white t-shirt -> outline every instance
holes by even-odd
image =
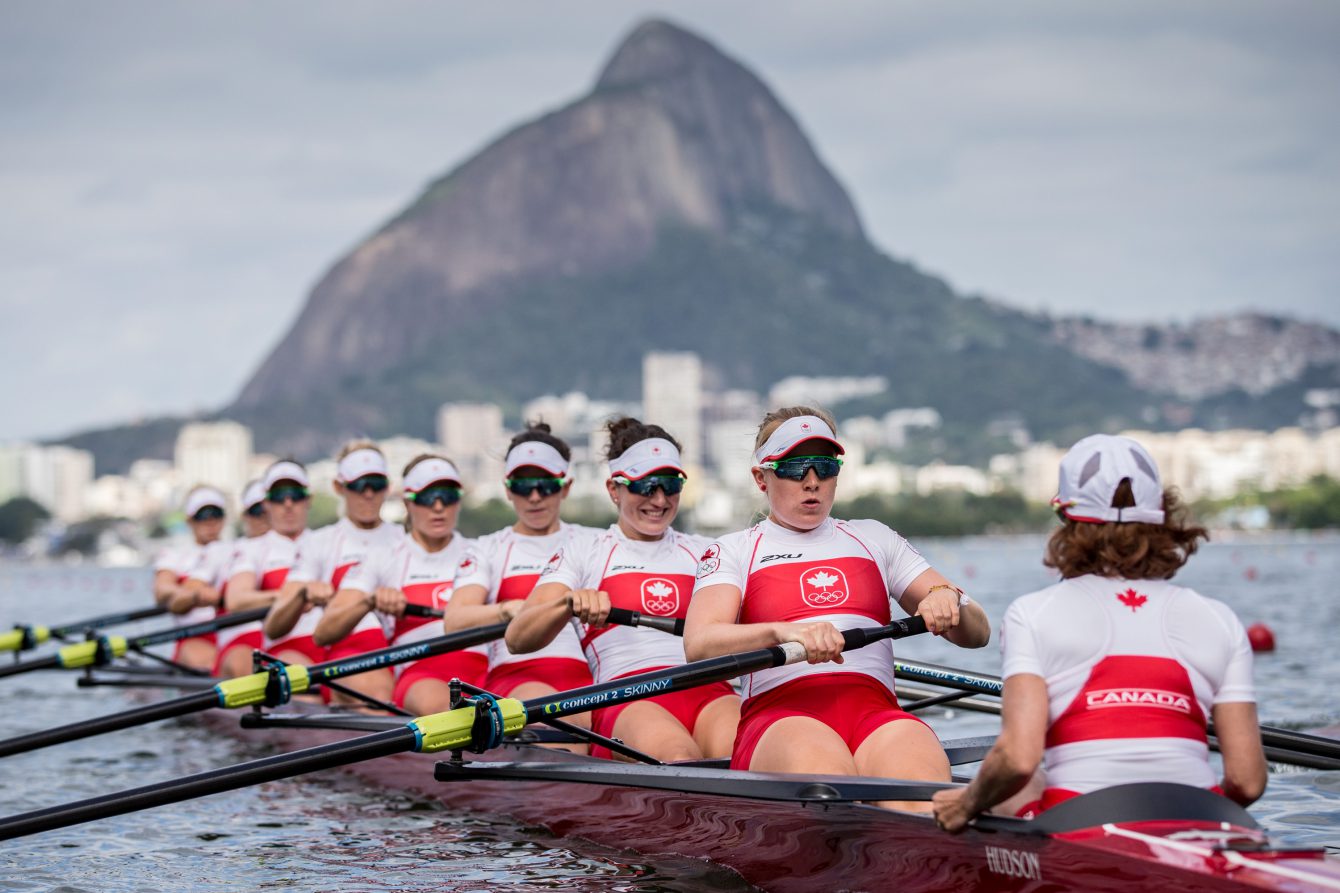
[[[1208,761],[1205,724],[1214,703],[1254,702],[1251,649],[1240,621],[1225,604],[1163,580],[1121,580],[1088,575],[1073,578],[1015,600],[1006,612],[1002,629],[1003,677],[1030,673],[1046,680],[1049,699],[1049,724],[1044,761],[1049,787],[1082,793],[1122,783],[1168,781],[1209,788],[1216,782]]]
[[[725,536],[702,553],[697,573],[696,589],[725,583],[740,589],[742,596],[738,622],[831,622],[838,630],[885,625],[892,619],[892,605],[915,579],[931,567],[907,541],[882,523],[872,520],[845,521],[829,519],[812,531],[794,532],[767,519],[752,528]],[[796,664],[761,671],[744,678],[743,695],[747,699],[790,681],[814,674],[863,673],[894,689],[892,642],[887,639],[844,654],[844,663]]]
[[[233,551],[233,543],[218,540],[202,546],[194,541],[175,544],[164,549],[154,562],[154,572],[167,571],[174,575],[178,584],[190,579],[199,580],[217,589],[221,587],[220,577],[225,573]],[[216,608],[209,606],[198,606],[185,613],[174,617],[175,625],[182,626],[208,621],[216,617]]]
[[[360,528],[345,517],[336,522],[312,532],[301,548],[297,562],[288,576],[288,580],[301,582],[316,581],[328,582],[338,591],[342,586],[345,575],[368,555],[378,548],[392,548],[404,539],[404,529],[384,522],[371,529]],[[314,607],[302,615],[294,629],[285,638],[312,635],[325,610],[319,607]],[[381,621],[369,611],[349,634],[382,627]]]
[[[301,550],[306,547],[312,535],[310,531],[303,530],[296,539],[291,539],[271,529],[261,536],[248,541],[248,545],[237,553],[231,573],[234,577],[238,574],[248,572],[254,574],[256,590],[271,591],[280,589],[288,578],[293,567],[297,564]],[[258,627],[257,627],[247,626],[233,628],[230,632],[229,640]],[[304,634],[310,635],[315,626],[315,620],[306,626],[306,632],[302,633],[296,628],[284,639]],[[299,620],[299,627],[304,626],[304,620],[318,610],[314,609]],[[265,644],[267,648],[274,642],[267,639]],[[226,647],[221,643],[220,648]]]

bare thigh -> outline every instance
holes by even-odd
[[[181,663],[196,669],[207,671],[211,670],[217,656],[217,649],[213,644],[200,640],[189,640],[182,643],[177,659]]]
[[[702,759],[703,754],[691,735],[670,712],[656,704],[646,701],[640,701],[630,705],[621,712],[614,724],[613,735],[633,747],[666,762],[684,760]]]
[[[423,678],[412,684],[406,693],[404,701],[404,708],[417,716],[421,716],[444,712],[450,709],[450,688],[447,682],[429,678]]]
[[[809,716],[788,716],[773,722],[762,735],[754,750],[748,769],[756,771],[763,771],[851,775],[856,774],[856,765],[844,739],[834,730],[819,720]]]
[[[520,684],[507,696],[522,701],[530,699],[544,697],[555,694],[557,690],[550,685],[542,682],[531,681]],[[551,743],[539,745],[552,749],[564,750],[572,753],[587,754],[590,746],[584,742],[573,742],[571,743]],[[591,726],[590,713],[582,713],[564,717],[564,721],[576,726],[589,730]]]
[[[252,650],[244,647],[238,647],[227,650],[224,655],[220,670],[221,674],[227,679],[250,674],[252,670]]]
[[[706,758],[723,758],[731,755],[739,722],[741,701],[737,695],[728,695],[716,699],[705,706],[698,716],[692,737]]]
[[[863,775],[921,781],[949,782],[952,777],[947,757],[935,733],[921,722],[909,719],[889,721],[867,737],[858,748],[855,755],[855,761],[858,772]],[[877,805],[913,812],[930,812],[930,801],[882,801]]]

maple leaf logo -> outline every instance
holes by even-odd
[[[699,561],[705,561],[710,559],[716,557],[717,553],[715,547],[708,547],[708,548],[701,557]]]
[[[649,585],[647,590],[650,595],[659,598],[663,598],[673,593],[673,588],[663,582],[658,581]]]
[[[1124,605],[1131,608],[1133,613],[1139,608],[1145,604],[1147,600],[1147,596],[1139,593],[1132,588],[1128,588],[1127,590],[1116,594],[1117,599]]]
[[[809,423],[802,423],[800,427],[803,430],[807,431],[811,428]]]
[[[825,589],[838,581],[838,576],[822,572],[818,572],[807,580],[808,583],[817,588],[821,589]]]
[[[473,566],[474,562],[473,558],[467,557],[460,562],[459,569],[462,571],[468,571]]]
[[[658,446],[652,446],[651,452],[655,455],[659,455],[662,449]]]

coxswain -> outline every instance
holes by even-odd
[[[154,591],[155,601],[175,615],[176,623],[183,626],[212,620],[221,601],[216,578],[231,552],[231,546],[220,539],[224,527],[227,501],[223,493],[213,487],[201,485],[191,489],[185,499],[183,509],[191,536],[190,543],[166,549],[155,562]],[[214,665],[217,651],[215,634],[207,634],[178,640],[172,657],[174,661],[199,670],[209,671]]]
[[[974,780],[965,788],[935,794],[936,821],[949,831],[960,831],[972,817],[999,804],[998,811],[1028,816],[1084,793],[1123,783],[1172,782],[1212,789],[1246,807],[1262,795],[1268,778],[1254,699],[1251,647],[1241,622],[1227,605],[1170,582],[1208,533],[1190,522],[1177,490],[1164,488],[1154,458],[1132,438],[1099,434],[1078,441],[1062,459],[1055,505],[1062,522],[1048,542],[1044,563],[1059,572],[1063,581],[1015,600],[1005,614],[1002,638],[1003,662],[1002,731]],[[1209,761],[1206,718],[1213,721],[1224,769],[1220,779]]]
[[[609,422],[607,491],[619,514],[616,523],[597,537],[572,538],[553,554],[521,612],[511,621],[505,643],[513,654],[533,653],[552,642],[574,620],[595,682],[602,683],[633,674],[684,664],[686,655],[680,638],[646,628],[605,624],[611,606],[663,617],[683,618],[689,607],[697,559],[708,541],[672,529],[686,477],[678,443],[664,429],[627,417]],[[593,712],[592,730],[618,739],[663,761],[727,756],[738,718],[739,700],[728,683],[718,682]],[[595,746],[591,753],[608,757],[606,748]]]
[[[950,780],[949,762],[933,730],[900,708],[894,690],[893,648],[887,639],[844,655],[841,630],[889,624],[895,604],[903,613],[924,617],[928,630],[962,647],[982,647],[989,639],[989,622],[982,608],[928,564],[906,540],[877,520],[834,520],[831,515],[843,451],[831,416],[823,411],[797,405],[766,414],[756,438],[752,476],[768,503],[768,516],[752,528],[725,536],[700,553],[695,593],[686,623],[685,648],[691,661],[796,641],[805,647],[809,662],[757,672],[745,678],[743,710],[732,752],[732,767],[762,771],[879,776],[932,781]],[[926,810],[927,804],[890,803],[902,808]]]
[[[339,641],[369,617],[378,618],[391,627],[391,645],[404,645],[443,634],[440,622],[428,617],[406,616],[406,604],[442,610],[450,598],[457,567],[470,542],[455,531],[463,490],[460,472],[450,460],[440,455],[420,455],[404,468],[402,486],[410,534],[391,547],[384,544],[371,549],[367,557],[345,575],[339,590],[325,610],[315,634],[318,643]],[[449,680],[455,677],[474,684],[482,683],[487,664],[487,646],[482,645],[398,665],[393,688],[380,694],[419,716],[450,708]]]
[[[517,518],[514,524],[475,540],[459,565],[443,627],[449,632],[513,619],[521,609],[551,556],[574,536],[595,537],[599,530],[564,523],[559,512],[571,489],[569,445],[552,433],[548,425],[536,422],[511,439],[504,461],[504,486]],[[515,655],[503,641],[493,643],[489,651],[489,669],[483,687],[494,695],[528,699],[589,685],[593,679],[577,633],[570,625],[563,625],[550,643],[533,652]],[[584,713],[568,720],[589,727],[589,718]]]

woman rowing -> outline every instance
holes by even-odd
[[[154,593],[156,602],[174,614],[179,625],[188,625],[212,619],[221,600],[216,579],[217,572],[231,552],[231,547],[220,539],[226,513],[226,498],[218,489],[201,485],[193,488],[185,497],[184,511],[191,534],[190,544],[165,550],[155,562]],[[193,668],[208,671],[213,667],[217,651],[215,634],[209,634],[178,640],[172,659]]]
[[[315,634],[318,644],[338,641],[370,617],[392,625],[391,645],[405,645],[441,634],[441,625],[429,617],[406,616],[405,609],[408,604],[441,610],[449,599],[458,564],[470,542],[455,532],[462,491],[461,476],[453,463],[440,455],[419,455],[403,471],[403,490],[410,534],[391,547],[377,547],[344,577],[341,588],[324,612]],[[488,662],[484,645],[399,665],[393,685],[370,691],[418,715],[444,711],[450,707],[449,681],[453,676],[474,684],[481,682]]]
[[[989,623],[983,610],[935,570],[899,535],[877,520],[845,521],[830,518],[843,451],[828,413],[802,406],[773,411],[765,417],[756,438],[753,479],[768,501],[769,516],[751,529],[728,535],[702,553],[694,599],[686,622],[685,647],[691,660],[792,642],[805,646],[809,662],[751,674],[744,683],[745,702],[731,761],[734,768],[787,772],[867,775],[938,781],[950,779],[949,763],[934,733],[921,721],[901,710],[895,695],[892,649],[886,641],[843,656],[842,629],[888,624],[894,602],[907,614],[923,616],[930,631],[962,647],[982,647],[989,639]]]
[[[309,664],[344,658],[387,646],[387,638],[378,618],[370,613],[326,645],[317,642],[314,635],[325,605],[335,596],[346,574],[374,550],[394,548],[404,537],[402,528],[383,522],[380,514],[389,484],[389,472],[383,452],[371,441],[353,441],[344,446],[337,457],[337,473],[332,487],[343,504],[344,516],[334,523],[313,532],[301,549],[298,562],[288,577],[265,622],[265,633],[272,649],[303,655],[301,662]],[[383,700],[390,696],[393,680],[390,670],[377,670],[345,678],[342,684]],[[333,700],[346,702],[349,697],[336,693]]]
[[[308,536],[306,527],[310,498],[309,481],[304,466],[292,460],[280,460],[268,467],[262,479],[269,530],[252,541],[237,553],[224,596],[227,611],[240,611],[273,605]],[[218,671],[226,678],[252,672],[252,651],[265,645],[262,629],[258,624],[241,632],[220,648]],[[291,649],[276,654],[281,659],[306,663],[306,656]]]
[[[1213,789],[1244,806],[1261,797],[1268,779],[1254,700],[1251,650],[1242,625],[1228,606],[1168,582],[1196,550],[1207,531],[1190,523],[1176,490],[1163,488],[1154,460],[1138,442],[1126,437],[1094,435],[1078,442],[1061,461],[1058,497],[1053,501],[1064,524],[1050,538],[1044,563],[1060,572],[1061,583],[1017,599],[1006,612],[1002,638],[1003,660],[1002,731],[975,779],[967,788],[937,793],[934,803],[937,822],[956,832],[977,814],[1001,803],[1007,813],[1031,814],[1083,793],[1131,782],[1175,782]],[[1217,781],[1208,757],[1206,717],[1212,717],[1223,760],[1223,777]]]
[[[684,618],[691,595],[694,569],[706,539],[683,534],[672,528],[685,480],[678,443],[660,427],[624,417],[609,423],[607,491],[617,510],[618,521],[598,537],[572,539],[553,555],[524,607],[507,629],[506,644],[513,653],[532,653],[553,642],[575,617],[593,677],[600,682],[686,662],[680,639],[650,629],[605,625],[611,606],[667,617]],[[728,684],[714,683],[594,712],[592,729],[666,761],[728,755],[740,702]],[[593,754],[609,755],[604,748],[594,747]]]
[[[269,519],[266,510],[266,492],[260,479],[248,481],[241,495],[242,514],[241,519],[241,537],[231,542],[228,554],[216,572],[214,582],[220,592],[220,604],[216,612],[221,615],[227,613],[226,600],[228,585],[235,568],[239,568],[245,559],[247,550],[270,530]],[[216,655],[213,668],[216,675],[222,672],[221,657],[224,652],[232,648],[238,638],[250,634],[255,645],[245,647],[258,647],[261,642],[261,624],[257,622],[220,630],[216,635]]]
[[[504,462],[505,487],[518,519],[513,525],[477,539],[460,564],[443,625],[448,632],[512,619],[522,609],[549,558],[575,535],[593,537],[598,531],[561,522],[558,513],[572,486],[568,475],[571,453],[568,444],[552,434],[548,424],[533,423],[511,440]],[[591,673],[575,630],[565,624],[550,643],[536,652],[520,655],[509,650],[504,641],[490,647],[488,673],[482,687],[496,695],[527,699],[592,684]]]

